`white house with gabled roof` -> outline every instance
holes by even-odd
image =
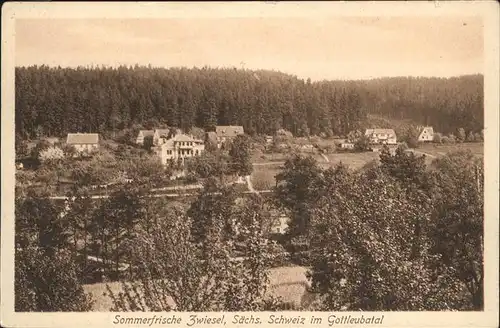
[[[418,137],[418,141],[421,142],[432,142],[434,139],[434,134],[433,127],[431,126],[427,126],[423,127],[419,127]]]
[[[68,133],[66,141],[66,144],[74,147],[75,151],[79,154],[89,154],[98,150],[99,148],[99,135],[95,133]]]

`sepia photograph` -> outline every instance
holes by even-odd
[[[173,3],[155,8],[132,3],[124,5],[124,13],[101,14],[96,4],[86,17],[82,13],[86,3],[75,4],[73,14],[62,13],[62,4],[18,4],[19,17],[9,16],[3,11],[2,24],[10,24],[1,39],[9,38],[9,71],[2,75],[2,312],[27,313],[116,313],[103,321],[110,325],[234,326],[243,325],[295,325],[336,326],[389,324],[389,312],[490,313],[489,324],[498,324],[498,200],[488,203],[490,214],[485,216],[488,187],[498,197],[498,158],[489,166],[484,162],[498,156],[498,102],[488,100],[488,75],[498,79],[498,67],[489,67],[491,47],[485,11],[485,7],[447,11],[430,3],[422,15],[401,5],[402,14],[350,10],[349,14],[339,14],[329,2],[309,6],[297,3]],[[485,247],[489,241],[493,257],[487,286]],[[130,316],[132,311],[161,313],[147,318]],[[329,313],[321,320],[301,313]],[[491,293],[489,310],[485,308],[487,290]],[[119,7],[107,3],[103,10]],[[491,88],[498,94],[498,81]]]

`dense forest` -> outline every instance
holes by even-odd
[[[179,127],[187,130],[192,127],[211,128],[215,125],[241,124],[248,134],[272,134],[278,129],[283,128],[298,136],[322,134],[326,136],[343,135],[354,129],[362,128],[368,113],[398,119],[411,119],[417,124],[430,124],[442,133],[453,133],[461,127],[468,131],[480,131],[483,126],[483,76],[477,75],[446,79],[434,78],[387,78],[365,81],[325,81],[313,82],[300,79],[295,76],[273,71],[257,71],[228,68],[175,68],[129,67],[107,68],[103,67],[55,68],[46,66],[16,67],[16,132],[19,138],[30,139],[46,136],[62,136],[69,132],[96,132],[104,134],[139,125],[145,126],[159,124]]]

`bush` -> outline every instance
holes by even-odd
[[[72,256],[66,252],[57,252],[50,255],[41,251],[35,248],[16,251],[15,264],[15,311],[26,312],[51,312],[68,311],[72,312],[87,311],[91,311],[93,301],[89,295],[85,294],[80,281],[80,276]]]
[[[58,147],[50,147],[48,148],[40,151],[39,156],[39,158],[40,162],[45,163],[64,159],[65,155],[62,149]]]
[[[437,132],[434,134],[433,141],[435,143],[442,143],[443,141],[442,142],[443,137],[441,133]]]
[[[404,142],[400,143],[398,147],[399,147],[403,150],[406,150],[410,148],[408,144],[407,143],[403,141]]]
[[[452,135],[448,135],[450,136],[443,136],[441,140],[443,144],[454,144],[456,141],[454,136]]]

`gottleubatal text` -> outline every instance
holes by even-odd
[[[384,320],[384,315],[366,315],[362,314],[356,315],[340,315],[336,314],[307,316],[303,315],[296,315],[272,314],[268,315],[248,314],[237,314],[231,315],[221,314],[217,315],[179,314],[168,316],[159,316],[155,315],[150,317],[128,317],[117,315],[114,317],[113,324],[124,325],[138,325],[147,326],[170,325],[180,325],[190,327],[204,325],[224,326],[229,323],[237,326],[248,325],[271,325],[275,326],[302,325],[334,326],[357,325],[382,325]]]

